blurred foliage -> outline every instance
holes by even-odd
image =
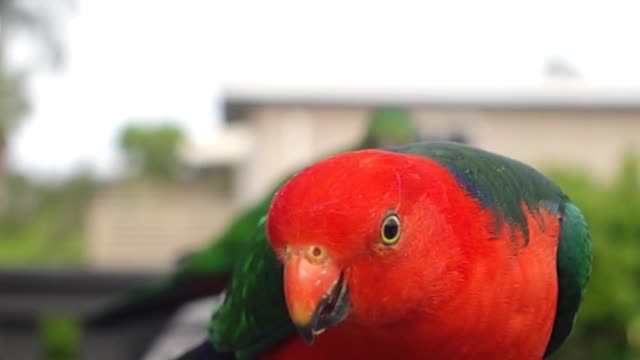
[[[67,11],[73,7],[74,0],[35,1],[13,0],[0,0],[0,50],[6,47],[11,37],[20,34],[27,35],[29,40],[38,47],[41,51],[37,56],[48,65],[55,66],[61,65],[63,58],[63,48],[60,39],[59,29],[60,21],[64,19],[63,12]]]
[[[36,60],[37,66],[44,64],[56,67],[62,64],[62,48],[58,31],[59,20],[63,19],[61,11],[69,9],[71,5],[72,0],[36,1],[12,0],[0,0],[0,202],[4,195],[5,187],[4,180],[5,174],[4,163],[7,143],[12,130],[18,125],[29,109],[29,102],[26,95],[26,74],[34,69],[22,64],[18,70],[9,67],[7,56],[10,40],[19,34],[27,35],[24,39],[29,39],[40,51]]]
[[[377,110],[373,113],[369,122],[365,137],[361,146],[362,148],[385,147],[395,145],[411,143],[417,139],[417,130],[409,113],[405,109],[385,108]]]
[[[29,2],[21,0],[0,0],[0,142],[6,136],[28,109],[24,86],[26,72],[31,71],[24,64],[17,70],[9,68],[6,56],[10,41],[15,35],[23,34],[42,51],[38,55],[39,63],[57,67],[61,65],[63,57],[63,53],[59,35],[59,21],[65,18],[60,12],[69,9],[72,5],[72,0],[58,0],[47,2]]]
[[[594,182],[588,175],[579,171],[551,171],[547,174],[561,186],[584,213],[591,231],[593,242],[593,267],[592,276],[587,288],[584,302],[580,310],[574,332],[554,359],[614,359],[619,360],[640,359],[640,173],[638,159],[632,155],[626,155],[613,184],[605,185]]]
[[[11,71],[0,65],[0,142],[4,142],[7,135],[16,125],[21,117],[25,114],[28,109],[27,99],[24,96],[24,74],[16,71]],[[0,144],[1,149],[4,144]],[[0,53],[0,58],[3,56]]]
[[[182,131],[178,126],[168,123],[154,124],[129,125],[122,130],[119,140],[119,144],[129,163],[140,175],[156,178],[170,179],[175,177],[177,173],[178,163],[178,148],[184,139],[184,135]]]
[[[45,360],[73,360],[78,359],[80,355],[81,337],[81,328],[78,322],[73,317],[66,315],[49,314],[42,317],[39,323],[39,336]]]
[[[75,264],[82,262],[84,257],[84,229],[88,203],[98,183],[89,175],[83,174],[58,183],[39,184],[21,176],[13,175],[7,177],[5,201],[0,211],[0,266]]]

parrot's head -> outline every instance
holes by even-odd
[[[438,304],[452,299],[463,275],[457,270],[465,259],[455,241],[462,236],[450,224],[450,218],[457,216],[453,208],[465,204],[453,178],[445,168],[430,160],[421,157],[378,150],[363,150],[341,154],[314,164],[291,178],[278,192],[273,199],[267,220],[267,234],[272,247],[284,266],[284,291],[290,317],[304,339],[311,343],[315,335],[343,321],[357,327],[376,327],[406,321],[418,313],[438,312]]]

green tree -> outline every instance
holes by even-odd
[[[178,148],[184,139],[184,135],[180,128],[175,125],[168,123],[161,124],[139,125],[129,125],[122,130],[119,140],[119,145],[130,165],[142,175],[157,178],[173,178],[176,174],[178,163]]]

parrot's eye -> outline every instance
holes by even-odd
[[[382,224],[381,231],[381,237],[383,244],[388,246],[393,245],[398,242],[400,235],[400,220],[398,216],[394,213],[393,213],[386,216]]]

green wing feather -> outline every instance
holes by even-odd
[[[266,216],[260,222],[250,249],[240,261],[234,271],[231,285],[223,306],[213,315],[210,325],[210,340],[218,351],[235,353],[236,359],[247,359],[266,350],[291,335],[295,330],[288,314],[284,297],[283,282],[283,266],[276,258],[266,238],[264,226]]]
[[[591,238],[583,215],[575,205],[569,202],[565,204],[562,220],[560,240],[557,255],[557,265],[559,288],[557,311],[552,334],[545,353],[545,357],[556,351],[569,335],[573,327],[579,306],[582,300],[591,271]]]

